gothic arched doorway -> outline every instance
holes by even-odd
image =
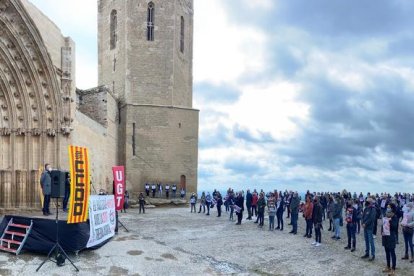
[[[180,187],[184,189],[186,192],[186,177],[185,175],[181,175],[180,180]]]

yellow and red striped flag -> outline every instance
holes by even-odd
[[[67,223],[76,223],[85,222],[88,218],[88,210],[90,191],[90,171],[88,149],[84,147],[73,146],[71,144],[69,147],[70,175],[71,180],[70,187],[70,192],[69,209]]]

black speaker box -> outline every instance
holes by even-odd
[[[51,198],[63,198],[65,194],[65,188],[66,172],[58,170],[52,170],[51,173]]]

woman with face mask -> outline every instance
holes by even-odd
[[[386,255],[387,267],[382,271],[390,275],[395,275],[396,261],[395,246],[396,248],[396,233],[398,230],[398,219],[396,215],[396,207],[393,203],[387,204],[385,215],[382,220],[382,227],[381,231],[382,235],[382,244],[384,247]],[[392,260],[392,266],[390,265]]]

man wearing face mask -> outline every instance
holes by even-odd
[[[365,256],[364,254],[361,258],[366,259],[364,258],[369,258],[369,253],[371,248],[371,258],[368,260],[373,261],[375,258],[375,246],[373,236],[374,221],[376,220],[376,210],[374,204],[374,200],[371,198],[367,198],[366,202],[365,203],[365,208],[363,212],[362,223],[364,230],[365,248],[366,246],[365,252]]]
[[[50,201],[51,189],[51,177],[50,173],[52,170],[50,164],[45,164],[45,169],[42,174],[40,180],[40,182],[42,190],[44,196],[43,207],[42,212],[43,210],[43,215],[47,216],[51,214],[49,210]]]

